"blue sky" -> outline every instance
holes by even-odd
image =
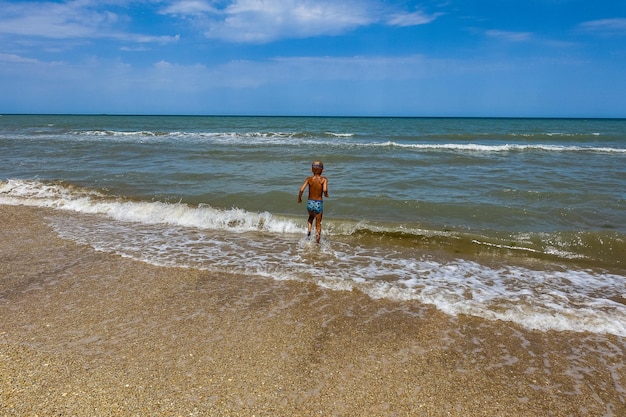
[[[219,114],[268,115],[599,117],[626,117],[626,0],[423,0],[138,0],[0,1],[0,113]]]

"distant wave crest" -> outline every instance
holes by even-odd
[[[393,141],[388,141],[375,145],[385,147],[396,147],[421,150],[438,150],[461,151],[486,152],[513,152],[534,151],[557,152],[589,152],[612,153],[626,153],[626,148],[597,147],[577,146],[566,146],[542,144],[504,144],[490,145],[471,143],[464,144],[458,143],[435,144],[421,143],[401,143]]]
[[[351,133],[323,132],[280,131],[255,131],[209,132],[161,131],[125,131],[103,130],[86,130],[72,132],[73,136],[94,137],[117,137],[121,138],[142,137],[169,137],[174,138],[203,139],[249,139],[253,138],[264,139],[275,139],[322,138],[349,138],[355,135]]]

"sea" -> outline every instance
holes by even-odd
[[[313,117],[65,115],[1,115],[0,120],[0,205],[50,207],[46,221],[60,237],[104,251],[155,265],[234,273],[245,283],[248,276],[315,284],[336,291],[361,291],[371,297],[428,304],[451,316],[464,315],[510,322],[534,330],[588,332],[626,337],[626,119]],[[306,204],[297,204],[298,191],[316,159],[323,161],[330,194],[325,198],[322,238],[319,244],[306,236],[307,220]]]

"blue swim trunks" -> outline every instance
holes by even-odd
[[[307,211],[312,212],[319,214],[323,212],[323,201],[321,200],[307,200],[307,206],[306,204]]]

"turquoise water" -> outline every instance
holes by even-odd
[[[626,266],[626,120],[396,118],[104,116],[3,115],[0,119],[0,203],[56,207],[59,215],[48,220],[66,238],[152,263],[265,275],[276,279],[311,280],[336,289],[358,288],[374,297],[413,299],[437,305],[443,311],[516,321],[530,327],[585,330],[626,334],[625,280]],[[330,196],[325,202],[323,243],[318,246],[304,239],[307,213],[296,201],[297,193],[315,158],[324,161]]]

